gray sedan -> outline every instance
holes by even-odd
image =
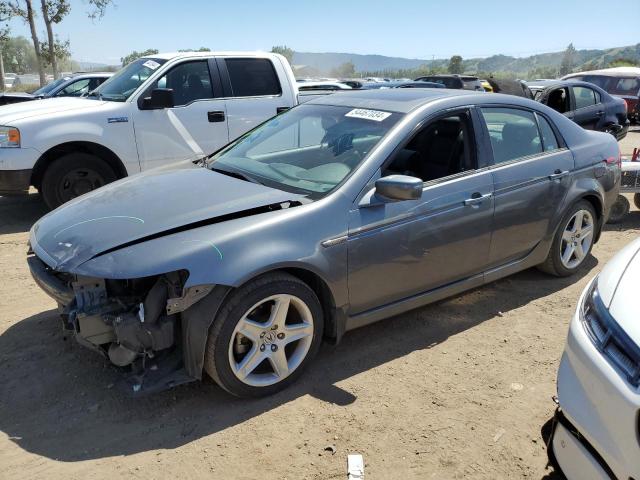
[[[582,265],[597,240],[620,187],[619,147],[611,135],[585,130],[541,103],[516,97],[439,89],[362,90],[318,98],[271,119],[200,163],[184,163],[126,178],[83,196],[46,215],[32,227],[28,260],[35,281],[59,303],[64,326],[79,342],[103,354],[126,372],[123,383],[133,394],[154,391],[201,378],[206,372],[223,388],[238,396],[263,396],[281,389],[295,380],[317,352],[323,338],[337,343],[345,332],[492,281],[533,266],[558,276],[570,275]]]

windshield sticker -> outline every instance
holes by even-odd
[[[153,60],[148,60],[142,64],[145,66],[150,69],[153,70],[157,69],[160,65],[159,63]]]
[[[391,116],[390,112],[379,111],[366,109],[354,109],[344,115],[347,117],[357,118],[376,121],[380,122]]]

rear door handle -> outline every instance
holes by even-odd
[[[477,205],[488,199],[492,196],[492,193],[482,194],[480,192],[476,192],[472,194],[471,198],[464,200],[464,205],[467,206],[472,206]]]
[[[569,171],[562,171],[558,169],[552,174],[547,177],[551,180],[556,180],[560,179],[569,174]]]
[[[599,111],[595,114],[599,117],[603,116],[604,114],[604,112],[603,111]]]
[[[219,122],[224,122],[225,120],[225,112],[223,111],[211,111],[207,113],[208,119],[208,121],[212,123]]]

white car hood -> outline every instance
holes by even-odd
[[[636,344],[640,346],[640,317],[636,300],[640,293],[640,239],[637,239],[621,250],[603,269],[598,280],[598,290],[603,301],[607,305],[612,316],[615,320]]]
[[[44,99],[7,105],[0,107],[0,125],[12,126],[21,120],[33,117],[53,115],[64,112],[79,110],[94,109],[103,105],[108,102],[92,99],[68,97],[64,98],[58,98]]]

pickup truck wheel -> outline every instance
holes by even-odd
[[[284,273],[275,273],[260,276],[234,291],[219,311],[210,329],[207,341],[204,366],[205,370],[222,388],[239,397],[260,397],[272,394],[285,388],[298,378],[319,349],[323,332],[323,315],[320,303],[315,293],[306,284],[295,277]]]
[[[53,209],[72,199],[116,180],[117,176],[108,164],[95,155],[77,152],[65,155],[56,160],[48,167],[43,176],[40,191],[47,206]]]
[[[636,193],[633,198],[634,204],[639,210],[640,208],[640,193]]]
[[[579,269],[589,255],[593,246],[596,230],[596,216],[593,206],[585,200],[581,200],[571,207],[562,220],[558,229],[555,234],[553,242],[547,258],[538,268],[547,273],[562,277],[569,276]]]
[[[607,223],[612,224],[616,224],[622,222],[629,212],[630,210],[630,204],[627,198],[623,195],[618,195],[616,202],[612,205]],[[635,195],[634,197],[634,203],[635,201]]]

